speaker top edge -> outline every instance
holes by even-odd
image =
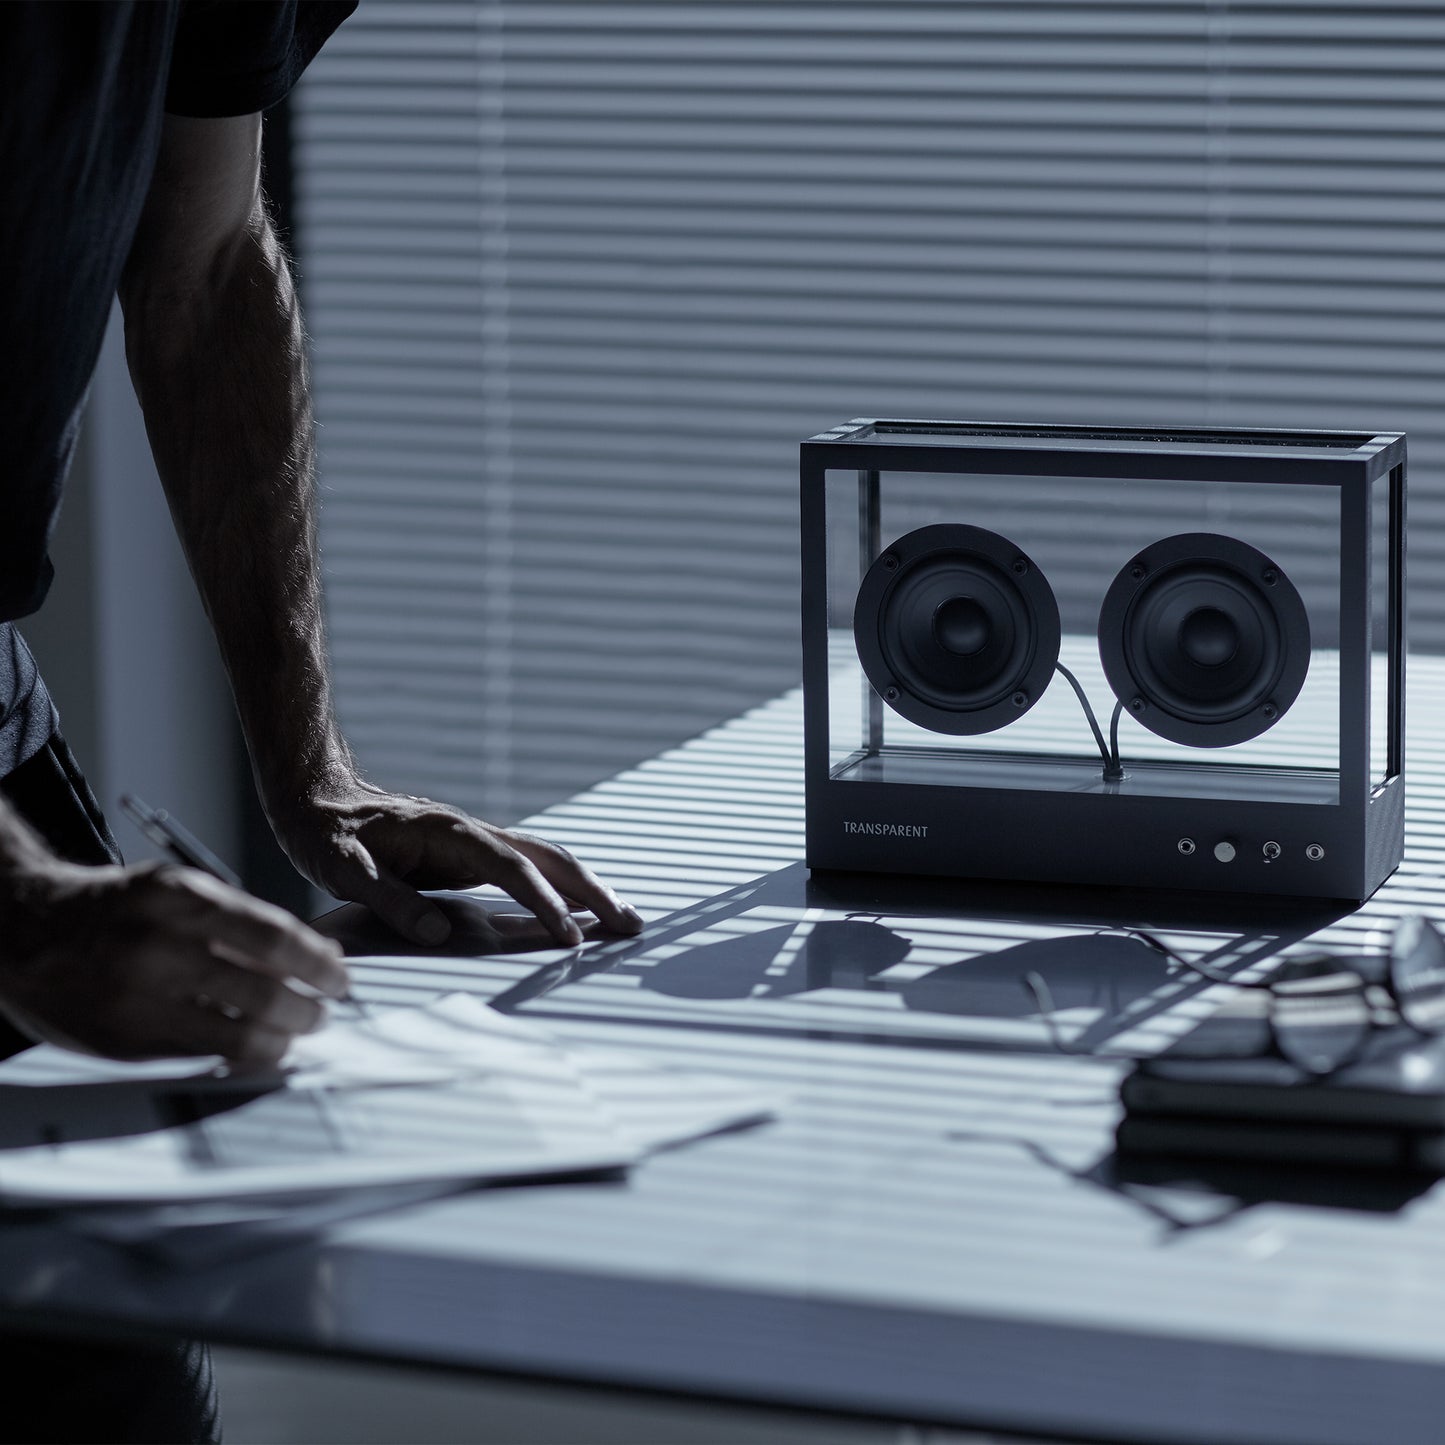
[[[1194,426],[1155,427],[901,418],[855,418],[807,439],[804,445],[842,441],[873,442],[889,437],[905,438],[923,435],[949,438],[956,445],[1043,441],[1047,443],[1079,442],[1136,443],[1154,450],[1179,448],[1186,450],[1199,445],[1253,446],[1318,451],[1378,452],[1406,439],[1404,433],[1357,431],[1345,429],[1260,428]]]
[[[891,419],[857,419],[800,443],[804,465],[844,469],[1114,476],[1128,479],[1348,486],[1371,482],[1405,460],[1405,434],[1317,430],[1206,428],[1139,428]]]

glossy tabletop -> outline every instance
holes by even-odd
[[[1122,1167],[1112,1153],[1124,1056],[1159,1049],[1220,999],[1100,928],[1150,924],[1179,949],[1240,971],[1307,937],[1352,949],[1374,942],[1402,910],[1445,910],[1445,667],[1412,658],[1406,864],[1359,912],[1204,897],[810,878],[802,863],[801,699],[790,694],[530,821],[587,859],[649,918],[641,939],[592,943],[579,954],[368,954],[354,964],[359,995],[379,1003],[419,1002],[461,988],[539,1022],[564,1040],[633,1050],[660,1064],[705,1069],[769,1088],[782,1100],[776,1121],[651,1158],[626,1180],[475,1192],[333,1227],[311,1238],[197,1268],[159,1267],[44,1218],[10,1217],[0,1231],[0,1296],[8,1317],[65,1328],[180,1330],[226,1341],[961,1426],[1127,1441],[1438,1442],[1445,1368],[1445,1190],[1342,1174],[1324,1180],[1254,1171],[1190,1187]],[[1031,968],[1047,977],[1066,1053],[1019,980]]]

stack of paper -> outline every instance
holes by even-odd
[[[178,1231],[289,1232],[477,1184],[617,1173],[653,1151],[770,1116],[777,1101],[722,1079],[658,1068],[627,1054],[564,1048],[535,1026],[497,1012],[471,996],[453,993],[424,1008],[391,1009],[328,1027],[295,1043],[282,1072],[229,1075],[217,1060],[176,1060],[135,1065],[96,1060],[43,1045],[0,1064],[0,1202],[33,1206],[148,1206],[72,1213],[77,1223],[115,1239],[153,1245]]]

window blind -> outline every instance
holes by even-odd
[[[797,681],[796,442],[851,415],[1399,429],[1410,433],[1413,645],[1445,647],[1445,601],[1432,584],[1445,556],[1445,18],[1436,6],[1304,3],[525,3],[367,1],[325,48],[296,95],[300,263],[313,340],[325,494],[324,543],[339,710],[364,764],[386,783],[443,796],[502,821],[531,812]],[[1085,547],[1106,545],[1064,511],[1046,522]]]

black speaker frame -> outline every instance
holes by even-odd
[[[800,462],[807,865],[819,870],[1244,893],[1360,902],[1369,897],[1400,863],[1404,846],[1406,594],[1406,443],[1404,434],[1266,429],[1059,426],[860,417],[802,442]],[[842,471],[858,475],[857,520],[864,571],[879,554],[880,477],[891,472],[1169,482],[1333,486],[1339,490],[1339,780],[1334,803],[1098,792],[1049,791],[843,778],[830,772],[827,474]],[[1386,777],[1373,781],[1370,769],[1373,501],[1376,484],[1388,487]],[[881,735],[882,698],[872,696],[862,757]],[[1265,859],[1263,844],[1278,839],[1280,856]],[[1198,841],[1192,853],[1178,847],[1184,838]]]

